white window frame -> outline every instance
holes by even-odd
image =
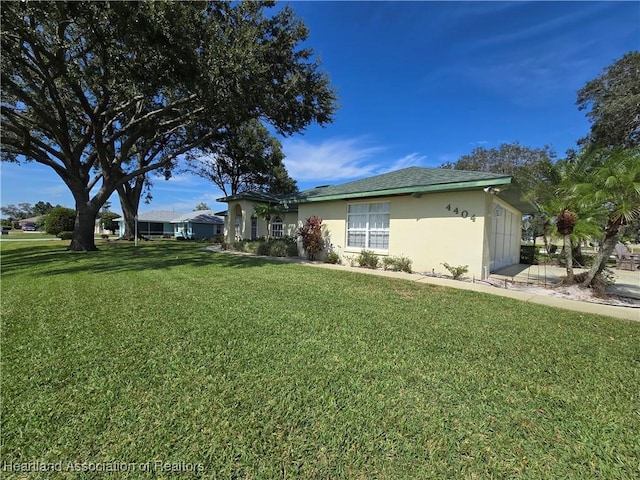
[[[347,204],[346,235],[345,243],[347,249],[358,250],[364,249],[381,252],[389,252],[391,202],[387,201],[385,202],[353,203]],[[371,246],[373,234],[382,234],[383,238],[386,237],[386,247]],[[364,235],[364,245],[355,245],[350,243],[350,234],[357,234]],[[357,216],[366,217],[361,227],[350,227],[350,221]],[[384,221],[382,227],[373,225],[373,220],[374,216],[382,216],[387,215],[386,223]],[[364,210],[366,207],[366,211],[349,211],[355,206],[359,210]]]
[[[283,238],[284,236],[284,226],[282,217],[278,216],[277,216],[272,220],[271,225],[271,237],[274,238]]]

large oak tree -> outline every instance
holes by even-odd
[[[300,131],[313,122],[323,125],[331,121],[336,105],[336,96],[311,49],[298,47],[307,38],[308,30],[288,6],[270,15],[266,11],[274,2],[153,2],[6,2],[2,9],[1,55],[2,105],[2,160],[39,162],[52,168],[66,184],[75,199],[76,219],[70,250],[95,250],[93,235],[94,222],[99,209],[117,188],[155,169],[170,169],[179,157],[224,131],[227,125],[241,123],[255,117],[271,123],[280,135]]]

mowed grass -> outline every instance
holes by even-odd
[[[65,253],[60,243],[2,244],[2,449],[0,462],[80,463],[151,463],[151,472],[123,470],[117,478],[173,478],[176,474],[154,467],[154,462],[169,462],[184,470],[197,463],[202,478],[271,479],[575,478],[632,479],[640,475],[640,324],[523,303],[499,297],[341,271],[336,271],[202,250],[198,244],[161,241],[134,246],[128,243],[102,244],[98,253]],[[42,473],[46,478],[96,478],[96,471]],[[33,478],[5,471],[5,478]]]

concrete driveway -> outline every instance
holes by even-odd
[[[547,285],[554,285],[560,283],[561,279],[566,276],[566,270],[562,267],[543,265],[531,265],[517,264],[499,270],[491,274],[491,277],[495,279],[505,279],[517,282]],[[615,276],[615,284],[608,289],[609,293],[637,299],[640,299],[640,270],[622,270],[613,268],[612,270]],[[574,268],[574,274],[578,274],[587,270],[580,268]]]

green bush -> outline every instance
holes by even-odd
[[[338,253],[334,251],[330,251],[326,256],[324,261],[325,263],[334,264],[339,264],[340,262],[340,257]]]
[[[362,250],[358,256],[356,260],[359,266],[361,267],[375,269],[378,267],[379,262],[379,258],[374,252],[367,250]]]
[[[63,232],[59,232],[56,236],[60,238],[62,240],[71,240],[73,236],[73,231],[61,231]]]
[[[59,206],[50,211],[46,216],[45,223],[46,232],[53,235],[57,235],[61,232],[66,232],[73,231],[74,227],[76,214],[75,210]]]
[[[258,255],[262,255],[267,256],[271,255],[271,245],[266,242],[262,242],[257,245],[256,252],[254,252]]]
[[[296,239],[288,237],[276,239],[271,239],[267,242],[269,254],[268,255],[272,256],[281,257],[293,257],[298,255],[297,244]]]
[[[382,260],[384,270],[399,271],[410,273],[412,272],[412,260],[407,257],[403,256],[392,256],[388,257],[384,257]]]
[[[245,240],[224,244],[225,249],[229,250],[238,251],[263,256],[294,257],[298,255],[297,244],[295,238],[285,237],[276,239],[272,238],[268,240],[263,239],[257,240]]]
[[[454,280],[461,279],[464,274],[468,272],[468,265],[455,267],[450,265],[446,263],[442,263],[443,266],[450,272],[453,277]]]

